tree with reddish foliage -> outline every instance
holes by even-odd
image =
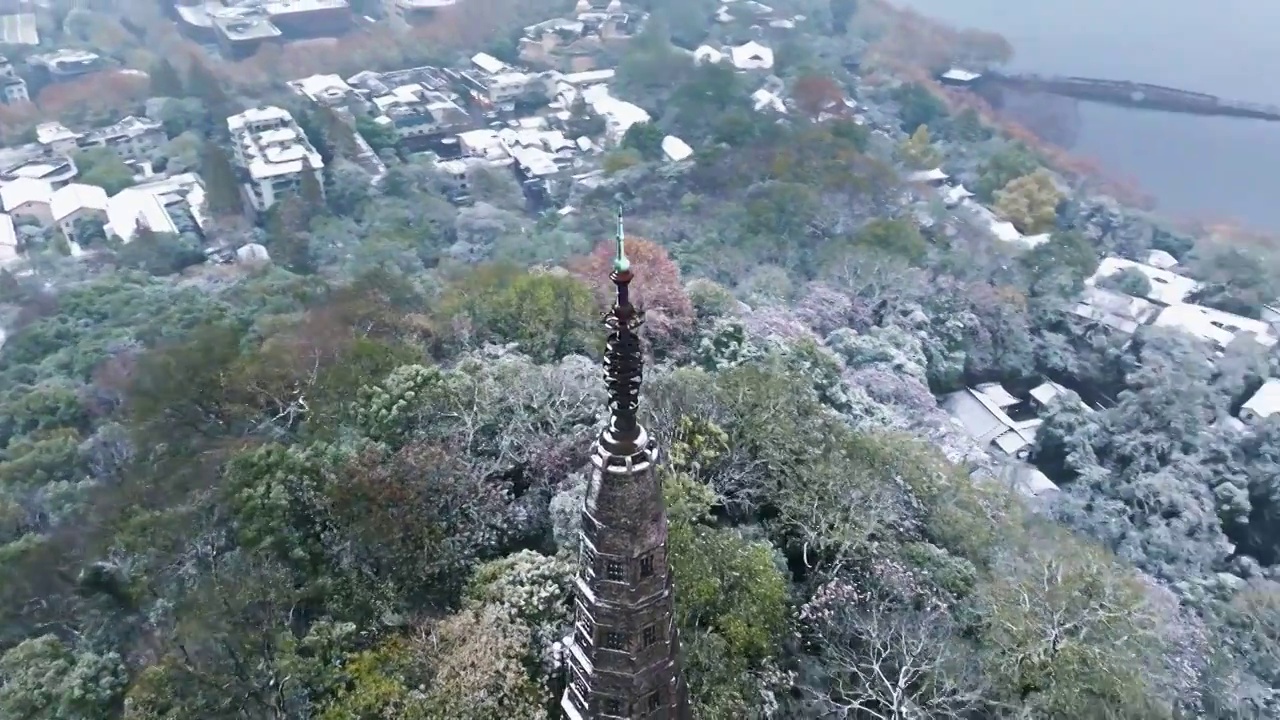
[[[518,523],[511,522],[512,488],[500,479],[485,478],[466,465],[459,448],[416,441],[394,453],[380,448],[370,448],[343,469],[343,481],[330,488],[334,521],[349,541],[347,552],[382,581],[424,605],[447,605],[456,599],[474,564],[503,546]]]
[[[835,115],[843,114],[846,109],[844,103],[845,95],[839,84],[831,77],[815,74],[809,74],[800,77],[794,82],[791,93],[798,109],[805,115],[811,118],[816,118],[825,112]]]
[[[633,296],[646,312],[646,335],[655,348],[663,349],[693,329],[694,311],[691,301],[684,290],[679,268],[660,245],[646,239],[628,237],[625,250],[636,278],[631,285]],[[608,305],[613,302],[615,290],[609,278],[615,254],[615,244],[611,241],[600,243],[593,252],[572,262],[570,266],[571,271],[591,287],[602,304]]]
[[[149,80],[145,74],[134,74],[111,70],[105,70],[86,75],[71,81],[50,85],[41,90],[37,98],[37,103],[45,115],[57,116],[73,112],[96,113],[125,112],[136,102],[147,97],[150,89]]]

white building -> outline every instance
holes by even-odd
[[[494,105],[503,105],[522,100],[541,102],[550,101],[554,96],[559,75],[555,73],[533,73],[509,71],[481,78],[480,82],[484,86],[488,101]]]
[[[755,91],[751,96],[753,109],[758,112],[775,112],[781,114],[787,114],[787,109],[785,103],[779,96],[765,88],[762,88]]]
[[[54,222],[50,205],[54,192],[52,185],[48,181],[26,177],[20,177],[0,187],[0,204],[4,212],[15,218],[30,218],[45,226]]]
[[[1158,311],[1158,306],[1146,300],[1090,286],[1086,286],[1080,298],[1067,308],[1068,312],[1089,323],[1103,325],[1127,334],[1132,334],[1141,326],[1148,323]]]
[[[1222,349],[1238,338],[1250,337],[1263,346],[1270,347],[1276,345],[1278,339],[1271,325],[1264,321],[1244,317],[1211,308],[1188,304],[1175,304],[1163,309],[1156,318],[1154,325],[1178,329],[1211,343]]]
[[[933,168],[933,169],[914,171],[907,174],[904,179],[907,183],[930,185],[936,187],[940,187],[950,176],[940,168]]]
[[[461,150],[469,156],[479,158],[493,162],[499,162],[509,160],[510,156],[496,130],[482,128],[458,134],[459,145]]]
[[[678,162],[686,159],[693,155],[693,149],[683,140],[675,136],[668,135],[663,138],[661,146],[665,157],[672,162]]]
[[[1051,237],[1049,233],[1043,233],[1035,235],[1024,235],[1010,222],[999,217],[992,210],[981,204],[967,198],[960,200],[957,206],[966,208],[973,213],[977,220],[983,225],[999,240],[1007,243],[1020,245],[1026,248],[1033,248],[1048,241]],[[940,170],[924,172],[936,175]],[[948,201],[944,192],[944,204]]]
[[[36,138],[38,143],[50,152],[63,155],[71,153],[78,148],[81,134],[71,130],[61,123],[56,121],[51,121],[38,124],[36,128]]]
[[[17,232],[12,218],[6,214],[0,214],[0,266],[6,266],[19,259]]]
[[[651,118],[645,110],[632,103],[618,99],[610,95],[608,85],[596,85],[584,89],[581,96],[596,114],[604,118],[606,122],[606,133],[613,142],[618,142],[631,126],[638,123],[650,122]]]
[[[771,49],[754,41],[750,41],[742,45],[730,48],[730,59],[735,68],[739,70],[768,70],[772,68],[774,63],[774,55]]]
[[[939,77],[945,83],[965,85],[971,83],[982,76],[978,73],[959,68],[951,68]]]
[[[954,208],[958,206],[966,200],[974,197],[974,194],[961,184],[951,186],[944,186],[941,190],[941,194],[944,204],[948,208]]]
[[[992,446],[1009,457],[1022,459],[1026,457],[1035,441],[1036,433],[1043,420],[1034,417],[1023,420],[1014,420],[1008,412],[1023,402],[1009,393],[998,383],[988,383],[946,395],[941,404],[955,420],[981,446],[988,449]]]
[[[1094,285],[1103,278],[1111,276],[1126,270],[1134,270],[1146,276],[1150,285],[1150,290],[1145,297],[1149,300],[1165,305],[1173,305],[1182,303],[1197,290],[1198,285],[1196,281],[1161,268],[1117,257],[1108,257],[1103,259],[1094,275],[1086,281],[1086,285]]]
[[[328,106],[336,106],[344,104],[356,96],[355,91],[349,84],[336,74],[318,74],[287,82],[287,85],[297,94],[315,103]]]
[[[252,207],[259,212],[266,211],[281,198],[299,192],[304,173],[309,172],[323,189],[323,160],[287,110],[274,106],[262,106],[226,118],[232,140],[235,162],[247,176],[242,185],[242,191]]]
[[[130,190],[148,193],[156,197],[167,210],[171,218],[178,207],[190,214],[196,230],[202,231],[206,224],[207,218],[204,210],[205,190],[203,181],[197,173],[184,173],[134,186]]]
[[[71,183],[54,192],[50,202],[50,208],[54,221],[70,242],[79,242],[77,235],[77,224],[85,220],[96,221],[105,224],[107,220],[107,208],[108,200],[106,192],[100,187],[78,183]]]
[[[1240,409],[1240,419],[1251,424],[1256,424],[1280,412],[1280,379],[1272,378],[1267,380],[1251,398]]]
[[[707,45],[701,45],[693,53],[693,57],[695,64],[718,64],[724,60],[724,53],[714,47]]]
[[[178,228],[165,206],[161,196],[147,191],[130,188],[124,190],[108,199],[106,209],[107,219],[105,229],[107,235],[117,237],[124,243],[130,243],[141,228],[156,233],[179,233]]]
[[[472,64],[481,70],[491,75],[495,75],[500,74],[509,70],[508,66],[504,63],[491,55],[487,53],[482,52],[475,55],[471,58]]]
[[[12,64],[6,57],[0,56],[0,100],[5,104],[12,104],[30,101],[27,85],[24,79],[18,75]]]
[[[439,10],[456,4],[458,0],[386,0],[390,11],[405,21],[411,23],[415,20],[419,19],[428,20]]]
[[[1168,252],[1163,250],[1152,250],[1147,257],[1146,264],[1164,270],[1170,270],[1179,264],[1178,259]]]
[[[373,103],[380,113],[378,121],[393,128],[401,139],[436,134],[468,124],[470,118],[464,109],[445,94],[428,88],[419,82],[394,87],[390,93],[373,99]]]
[[[560,75],[557,81],[567,83],[573,86],[577,86],[590,85],[607,82],[615,78],[616,74],[616,70],[612,68],[597,69]]]
[[[80,147],[107,147],[115,151],[122,159],[142,161],[149,160],[168,139],[161,123],[144,117],[128,116],[109,126],[93,130],[82,135],[80,139]]]

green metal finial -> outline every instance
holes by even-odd
[[[625,254],[624,245],[625,240],[623,224],[623,215],[620,207],[617,214],[616,246],[617,250],[613,265],[614,271],[620,273],[625,272],[629,270],[629,261]]]

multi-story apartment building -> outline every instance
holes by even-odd
[[[240,168],[242,193],[256,212],[266,211],[283,197],[299,192],[304,174],[309,172],[322,185],[323,160],[289,112],[277,106],[264,106],[251,109],[228,118],[227,123],[232,140],[235,164]]]

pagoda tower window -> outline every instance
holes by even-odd
[[[603,647],[606,649],[618,651],[623,651],[627,650],[627,635],[623,633],[612,631],[605,633]]]

